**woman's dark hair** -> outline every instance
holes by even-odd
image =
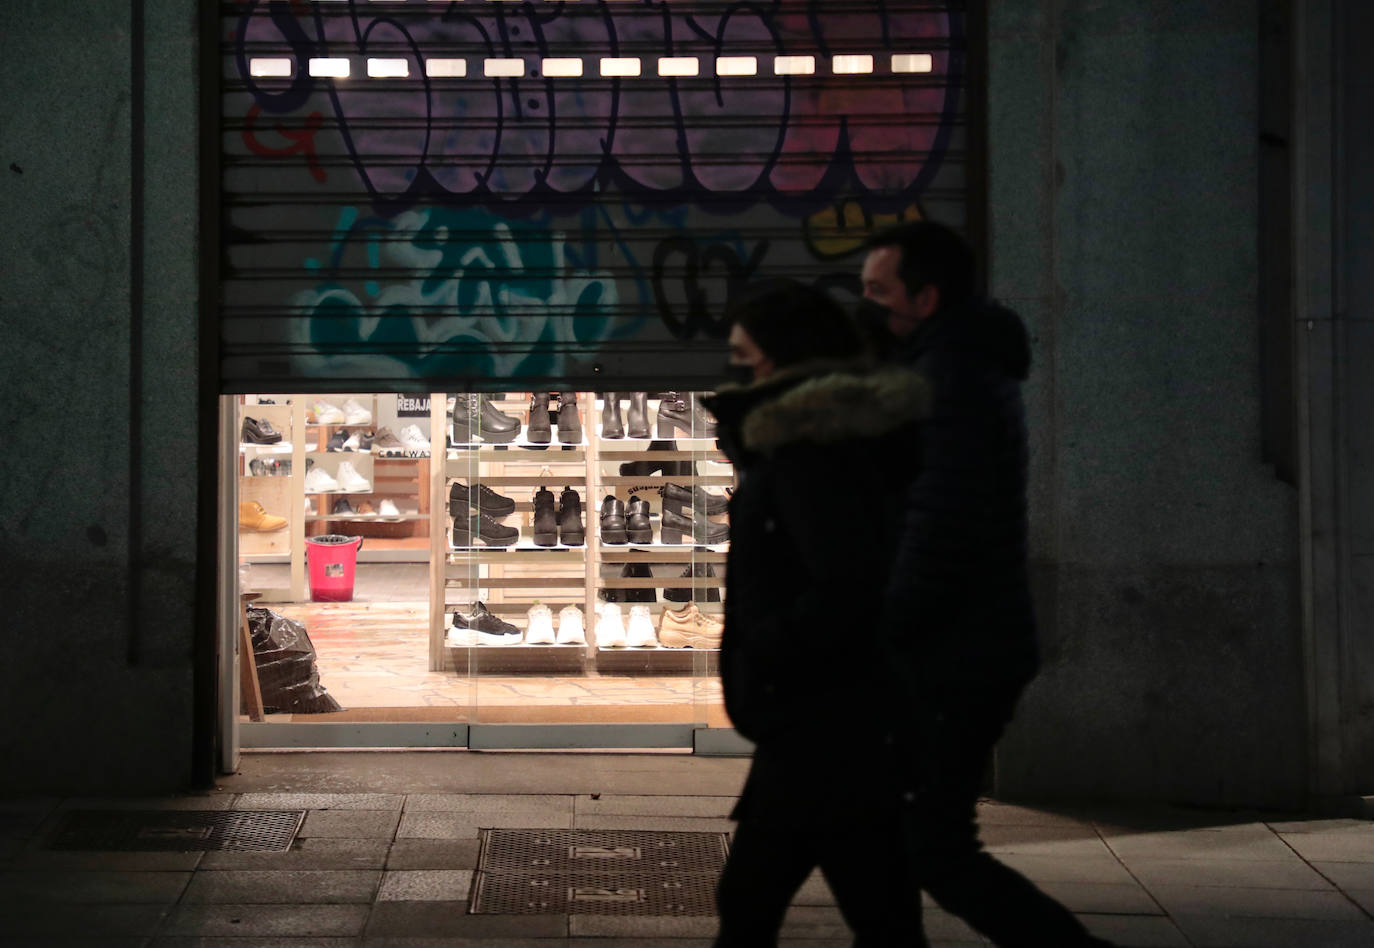
[[[841,306],[825,292],[792,279],[778,278],[754,282],[730,305],[727,314],[731,323],[740,325],[778,368],[813,360],[841,360],[858,358],[865,353],[864,339],[857,325]]]

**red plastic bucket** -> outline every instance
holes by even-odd
[[[312,601],[344,602],[353,600],[357,555],[364,538],[339,535],[324,535],[306,538],[306,555]]]

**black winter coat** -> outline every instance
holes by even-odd
[[[909,664],[918,670],[919,688],[928,693],[990,679],[1023,683],[1033,676],[1039,662],[1027,572],[1027,429],[1020,388],[1031,366],[1028,333],[1016,314],[994,303],[980,301],[930,319],[901,345],[895,358],[930,382],[933,403],[920,432],[921,467],[903,500],[904,522],[888,593],[887,634],[910,647]]]
[[[879,636],[884,598],[900,528],[900,503],[917,468],[917,423],[927,407],[927,386],[916,374],[897,368],[868,372],[833,365],[798,368],[747,387],[723,390],[706,402],[716,416],[722,448],[735,464],[739,482],[730,502],[731,543],[727,563],[727,588],[721,670],[727,710],[738,732],[763,746],[792,741],[827,741],[830,734],[874,733],[888,724],[899,678],[893,675]]]

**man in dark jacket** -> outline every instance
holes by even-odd
[[[1020,388],[1030,369],[1030,345],[1024,326],[1014,312],[975,296],[974,254],[963,239],[943,225],[923,221],[899,225],[869,238],[862,274],[864,300],[859,312],[882,357],[912,368],[930,384],[932,403],[919,435],[920,467],[908,490],[883,619],[886,641],[899,643],[916,725],[909,755],[913,788],[907,818],[915,876],[933,899],[1000,945],[1099,945],[1070,912],[982,850],[977,835],[975,808],[987,759],[1039,664],[1027,571],[1027,432]]]

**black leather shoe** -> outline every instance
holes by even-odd
[[[576,392],[562,392],[559,396],[558,418],[557,422],[558,440],[564,444],[579,444],[582,440],[582,428],[578,410]]]
[[[575,490],[566,486],[559,499],[558,523],[559,538],[562,544],[569,546],[582,546],[585,542],[585,528],[583,523],[580,496]]]
[[[648,438],[650,433],[647,405],[647,393],[641,392],[630,393],[627,421],[628,436],[632,438]]]
[[[492,404],[490,396],[471,393],[457,396],[453,419],[451,437],[454,443],[472,443],[474,424],[483,441],[495,443],[507,443],[516,439],[520,431],[520,419],[504,414]]]
[[[465,615],[455,610],[452,617],[452,627],[456,629],[470,629],[489,637],[478,639],[484,644],[504,644],[508,642],[519,642],[520,632],[517,627],[498,618],[487,610],[483,603],[479,601],[474,603],[469,614]]]
[[[456,517],[467,517],[469,507],[476,507],[479,511],[497,519],[507,516],[514,512],[516,504],[513,499],[499,494],[486,485],[479,485],[475,492],[467,485],[455,480],[450,489],[450,515]]]
[[[612,544],[624,544],[628,542],[627,531],[626,510],[623,501],[613,495],[607,495],[603,500],[600,510],[600,538],[603,543]]]
[[[553,492],[541,487],[534,496],[533,533],[533,541],[536,546],[549,547],[557,545],[558,539],[558,520]]]
[[[603,407],[602,412],[602,420],[601,437],[608,439],[616,439],[623,438],[625,433],[620,410],[620,401],[618,393],[606,392],[601,395]]]
[[[265,419],[255,419],[251,417],[245,417],[242,423],[241,432],[241,439],[243,443],[258,444],[272,444],[281,442],[283,436]]]
[[[528,415],[527,432],[527,437],[530,442],[536,444],[547,444],[551,439],[551,422],[549,408],[549,394],[545,392],[537,392],[532,394]]]
[[[662,523],[660,531],[661,541],[666,544],[699,543],[715,544],[726,542],[729,537],[729,525],[698,518],[687,518],[665,507],[662,513]]]
[[[664,599],[679,602],[693,601],[702,602],[719,602],[721,597],[719,587],[712,586],[705,588],[669,588],[664,590]],[[715,573],[710,563],[696,563],[686,568],[681,574],[679,578],[704,577],[715,577]]]
[[[624,602],[628,603],[639,602],[653,603],[657,601],[657,591],[653,588],[602,588],[600,597],[606,602]],[[620,574],[622,578],[653,578],[653,573],[649,564],[641,563],[628,563],[623,566]]]
[[[729,507],[727,498],[709,493],[699,486],[690,488],[677,484],[668,484],[662,489],[665,502],[674,502],[679,508],[689,506],[701,514],[711,515],[723,512]]]
[[[627,507],[626,532],[629,541],[636,543],[653,543],[653,538],[652,526],[649,518],[650,508],[648,502],[642,499],[636,498],[630,501]]]
[[[486,546],[509,546],[518,540],[519,534],[518,528],[505,526],[486,514],[479,513],[467,518],[459,518],[455,520],[453,530],[453,546],[458,547],[469,547],[474,545],[474,538],[480,538]]]

